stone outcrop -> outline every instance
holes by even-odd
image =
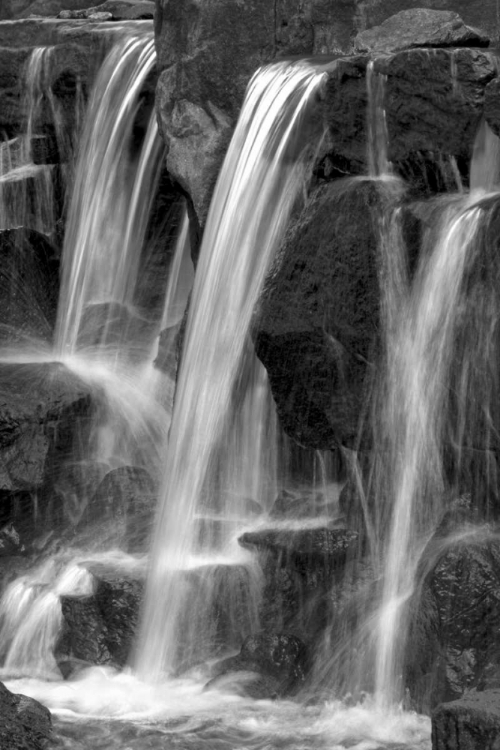
[[[389,53],[411,48],[458,47],[480,47],[489,45],[489,37],[486,33],[467,26],[458,14],[451,11],[436,11],[423,8],[413,8],[408,10],[404,10],[390,17],[379,26],[373,27],[361,32],[355,37],[353,45],[356,52]]]
[[[35,700],[23,695],[12,693],[0,682],[0,745],[3,750],[46,750],[51,740],[52,730],[50,711]]]
[[[462,699],[441,705],[432,713],[432,750],[496,750],[500,744],[500,689],[475,693],[470,693]]]

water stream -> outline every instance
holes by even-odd
[[[410,281],[402,228],[402,183],[391,174],[384,109],[384,79],[368,65],[368,178],[376,181],[384,195],[379,247],[383,361],[373,428],[381,448],[372,475],[376,504],[362,498],[370,557],[355,626],[346,619],[342,633],[327,631],[313,679],[294,700],[253,700],[248,697],[246,672],[209,684],[213,661],[238,650],[246,636],[259,631],[264,577],[257,556],[236,541],[244,531],[262,527],[278,494],[289,486],[287,443],[280,429],[265,370],[254,354],[250,333],[258,300],[292,215],[303,205],[311,160],[323,136],[312,127],[324,76],[322,70],[306,62],[279,62],[257,71],[252,80],[213,195],[196,271],[190,260],[189,221],[184,199],[175,204],[169,222],[169,248],[159,253],[149,226],[161,180],[164,149],[148,95],[156,60],[151,29],[116,33],[95,82],[67,189],[71,194],[63,254],[61,288],[54,342],[10,347],[0,363],[47,366],[55,360],[91,390],[93,413],[61,474],[60,487],[65,489],[62,542],[42,551],[36,563],[4,587],[0,604],[0,675],[11,690],[36,697],[55,713],[55,749],[190,748],[198,750],[313,750],[430,749],[430,719],[404,709],[403,665],[407,633],[407,605],[414,591],[419,558],[440,517],[445,486],[443,455],[449,422],[449,392],[466,302],[464,281],[481,248],[481,233],[498,201],[498,140],[484,124],[478,135],[471,170],[471,193],[440,197],[429,211],[419,265]],[[139,633],[130,665],[120,671],[109,666],[83,669],[64,682],[55,651],[64,621],[60,597],[93,597],[97,588],[96,566],[147,579]],[[28,70],[27,121],[21,144],[2,144],[0,151],[0,228],[25,223],[25,206],[8,212],[3,189],[19,170],[32,169],[37,112],[43,94],[57,108],[43,82],[52,48],[35,49]],[[129,546],[131,522],[122,506],[100,510],[94,503],[100,480],[121,469],[145,472],[159,504],[137,548]],[[327,455],[314,455],[319,488],[335,509],[339,487],[332,486]],[[75,467],[85,474],[95,471],[98,481],[79,495],[72,486]],[[464,399],[474,386],[469,360],[458,378]],[[459,452],[466,441],[468,413],[458,413]],[[53,226],[41,210],[36,229],[50,236]],[[352,474],[363,480],[354,452],[349,458]],[[332,685],[348,686],[341,695],[332,695]],[[306,528],[300,519],[281,528]],[[52,201],[46,183],[39,192]],[[479,341],[480,356],[489,344]]]

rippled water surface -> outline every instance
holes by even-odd
[[[69,750],[192,750],[281,750],[383,750],[430,750],[430,718],[394,709],[392,713],[378,711],[371,706],[369,698],[361,705],[347,706],[337,701],[318,701],[313,704],[296,701],[255,701],[218,690],[206,690],[202,679],[176,679],[155,687],[139,682],[130,675],[94,668],[75,681],[51,683],[28,679],[6,682],[10,690],[30,695],[48,706],[53,713],[55,736],[50,748]]]

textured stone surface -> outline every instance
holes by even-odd
[[[52,730],[50,712],[43,706],[35,700],[23,695],[12,693],[0,682],[0,745],[3,750],[45,750],[49,746]]]
[[[379,293],[377,249],[378,235],[377,213],[385,203],[384,186],[366,181],[347,181],[322,185],[313,192],[301,215],[288,234],[279,254],[279,263],[266,283],[254,332],[256,352],[267,369],[280,420],[286,432],[301,444],[316,448],[335,448],[341,445],[351,445],[358,439],[358,425],[379,345]]]
[[[500,689],[475,693],[470,693],[460,700],[440,705],[432,714],[432,750],[497,750],[500,746]]]
[[[261,698],[274,698],[292,694],[298,691],[304,682],[309,668],[309,656],[305,644],[296,636],[286,633],[261,633],[248,637],[244,642],[238,655],[224,660],[215,666],[215,671],[218,676],[236,672],[246,672],[261,676],[261,682],[253,685],[253,696]],[[212,685],[221,686],[221,680],[212,681]]]
[[[354,49],[359,52],[393,52],[409,48],[422,47],[477,47],[488,46],[489,38],[487,34],[466,26],[458,14],[450,11],[436,11],[423,8],[414,8],[399,12],[385,21],[381,25],[359,33],[354,40]]]
[[[465,163],[464,172],[467,173],[474,140],[482,116],[486,85],[495,77],[494,65],[486,53],[474,49],[414,49],[376,58],[374,65],[374,72],[386,76],[384,102],[388,135],[388,158],[397,165],[423,154],[432,154],[433,163],[453,157],[459,164]],[[368,98],[366,79],[367,57],[362,55],[338,59],[329,70],[325,93],[325,116],[331,139],[333,154],[339,164],[346,163],[348,170],[355,173],[365,171],[367,163],[367,144],[366,119]]]
[[[500,544],[486,529],[474,532],[463,523],[463,510],[448,517],[423,554],[421,566],[425,574],[411,608],[406,671],[406,681],[417,708],[428,711],[441,702],[459,698],[472,688],[500,687],[499,673],[500,661]],[[454,531],[459,538],[454,542]]]

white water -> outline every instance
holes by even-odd
[[[463,280],[465,272],[481,247],[477,235],[485,220],[486,212],[480,203],[487,190],[492,190],[499,181],[498,140],[484,124],[478,132],[471,169],[471,195],[450,198],[439,212],[438,224],[429,228],[422,244],[420,267],[410,289],[405,284],[398,269],[401,248],[393,244],[395,273],[385,297],[389,307],[388,322],[386,400],[381,418],[383,426],[382,440],[390,448],[383,464],[379,493],[387,493],[393,503],[387,540],[381,549],[383,583],[376,632],[376,660],[375,695],[380,709],[402,699],[401,671],[406,643],[406,606],[414,590],[416,569],[422,551],[440,516],[445,486],[442,466],[444,433],[452,366],[458,366],[454,359],[457,324],[464,301]],[[382,527],[378,535],[383,540],[384,534]],[[396,290],[391,299],[391,288]]]
[[[218,181],[208,217],[189,311],[160,502],[153,545],[137,664],[140,676],[155,681],[178,666],[179,625],[183,614],[183,571],[196,553],[195,517],[205,502],[205,492],[214,487],[213,471],[220,473],[220,460],[215,453],[231,423],[247,351],[247,340],[253,312],[265,277],[303,183],[303,159],[296,158],[301,119],[307,110],[311,96],[321,83],[322,76],[306,65],[293,66],[282,63],[259,70],[250,83],[242,112]],[[246,562],[245,553],[232,541],[234,560]],[[257,463],[252,468],[256,474],[262,469]],[[290,149],[295,149],[294,158],[289,159]],[[219,544],[213,551],[216,556],[221,549]],[[251,498],[264,503],[263,497]]]
[[[163,146],[158,134],[155,113],[150,113],[148,129],[138,159],[130,152],[134,121],[140,107],[142,89],[155,64],[156,57],[152,35],[146,33],[139,36],[126,36],[116,42],[101,68],[88,109],[85,129],[82,138],[66,232],[63,254],[63,275],[56,336],[56,349],[60,356],[73,353],[83,345],[87,347],[114,345],[114,355],[136,354],[135,349],[150,345],[151,334],[134,297],[142,246],[145,236],[148,219],[161,168]]]

